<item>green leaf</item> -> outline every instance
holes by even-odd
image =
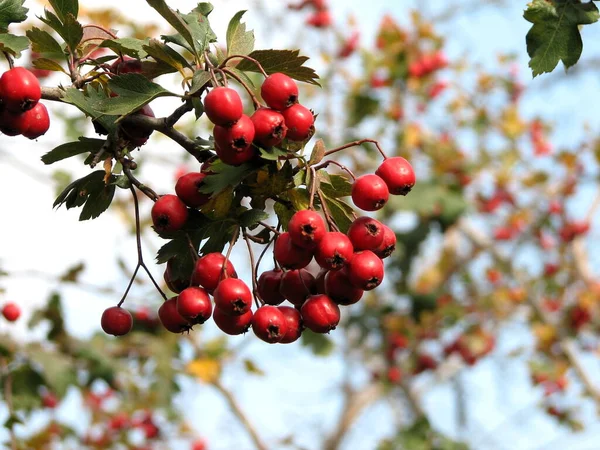
[[[51,54],[57,56],[64,55],[62,47],[51,34],[44,30],[34,27],[32,29],[27,31],[26,34],[31,42],[33,51],[38,53]]]
[[[265,372],[258,367],[252,360],[248,359],[244,359],[243,361],[245,370],[249,373],[254,375],[263,376],[265,375]]]
[[[147,54],[156,60],[168,65],[178,71],[181,71],[185,67],[189,66],[189,63],[177,52],[167,45],[155,39],[151,39],[148,45],[144,45],[142,48]]]
[[[22,419],[17,415],[15,414],[11,414],[4,423],[3,427],[10,430],[13,429],[14,426],[18,424],[23,425],[24,423]]]
[[[209,2],[201,2],[191,11],[200,14],[204,16],[208,16],[213,10],[214,9],[213,5]]]
[[[45,380],[42,374],[29,364],[24,364],[11,371],[12,387],[12,397],[14,410],[18,411],[22,410],[29,411],[40,405],[40,398],[38,390],[41,386],[45,385]],[[3,377],[2,380],[2,389],[7,378]]]
[[[195,49],[194,40],[187,24],[179,14],[169,8],[165,1],[161,0],[147,0],[147,3],[159,13],[174,29],[178,31],[191,46]]]
[[[344,202],[338,199],[330,198],[324,195],[324,199],[332,217],[332,218],[342,233],[347,233],[350,226],[354,220],[354,211],[351,206]]]
[[[88,152],[95,153],[104,145],[105,141],[101,139],[89,139],[91,138],[80,137],[79,141],[62,144],[41,157],[43,163],[47,165],[76,155]]]
[[[303,331],[301,337],[301,341],[302,345],[308,347],[315,355],[320,356],[327,356],[333,352],[334,348],[334,344],[332,340],[327,336],[325,334],[315,333],[307,329]]]
[[[102,170],[97,170],[83,178],[77,180],[68,185],[55,201],[52,207],[58,207],[63,204],[68,208],[83,206],[79,219],[81,221],[96,218],[107,209],[111,202],[114,195],[115,189],[114,184],[105,184],[104,179],[106,173]]]
[[[229,220],[224,221],[219,221],[215,222],[205,229],[203,237],[208,237],[207,242],[202,247],[200,251],[203,255],[214,252],[222,252],[224,248],[231,240],[238,227],[238,225]]]
[[[43,374],[49,388],[60,397],[64,396],[69,386],[77,384],[77,375],[76,368],[73,361],[65,355],[57,352],[50,352],[46,349],[33,347],[28,352],[32,361],[41,366]]]
[[[323,160],[325,153],[325,145],[323,139],[319,139],[315,142],[308,165],[311,166],[317,164]]]
[[[116,127],[115,122],[118,117],[104,114],[104,113],[98,111],[98,103],[107,99],[107,94],[99,87],[95,87],[91,85],[87,85],[84,91],[73,88],[68,88],[63,95],[63,101],[72,104],[101,125],[110,133],[115,130]]]
[[[206,83],[210,81],[210,76],[209,72],[202,70],[198,70],[193,73],[191,88],[188,93],[190,95],[195,93],[203,87]]]
[[[58,17],[62,22],[66,22],[68,15],[72,15],[75,18],[77,18],[79,9],[77,0],[49,0],[50,5],[51,5]]]
[[[29,48],[29,39],[23,36],[18,36],[8,33],[4,33],[0,35],[0,51],[8,53],[17,58],[21,57],[21,52]]]
[[[552,72],[560,60],[567,69],[577,63],[583,50],[583,44],[579,28],[580,25],[585,25],[597,22],[600,17],[600,13],[594,2],[582,3],[575,0],[567,0],[550,2],[545,0],[533,0],[528,6],[524,13],[524,18],[533,24],[526,37],[527,49],[530,59],[529,65],[534,77],[543,73]]]
[[[134,38],[126,37],[127,38],[108,39],[103,41],[100,45],[100,47],[109,48],[119,54],[124,54],[139,59],[145,58],[147,54],[143,47],[149,45],[150,37],[143,40]]]
[[[25,21],[27,19],[27,15],[28,9],[23,7],[24,0],[0,0],[0,31],[7,32],[8,26],[12,23],[17,23]]]
[[[239,166],[233,166],[227,165],[219,161],[215,161],[211,166],[211,170],[213,173],[205,177],[203,181],[203,185],[200,189],[200,192],[205,193],[218,193],[229,187],[236,187],[244,178],[257,169],[252,165],[247,163]]]
[[[367,94],[359,92],[354,95],[348,96],[348,126],[352,128],[359,124],[365,117],[378,113],[380,108],[380,103],[378,99]]]
[[[32,61],[33,66],[39,69],[55,71],[60,71],[64,73],[67,73],[65,69],[57,62],[51,59],[43,58],[38,58]]]
[[[278,161],[280,157],[286,157],[288,154],[288,152],[277,148],[273,147],[269,149],[268,150],[261,147],[259,147],[260,155],[261,158],[265,160],[272,161]]]
[[[299,56],[299,50],[272,50],[255,50],[248,55],[258,61],[263,67],[268,74],[279,72],[283,73],[297,80],[320,86],[316,80],[319,78],[313,69],[302,65],[310,58],[303,56]],[[243,60],[237,64],[236,68],[242,71],[261,72],[254,63],[247,60]]]
[[[227,48],[227,55],[233,55],[237,54],[246,55],[254,49],[255,40],[253,31],[246,31],[246,25],[240,21],[246,11],[240,11],[235,14],[229,23],[226,36]]]
[[[77,47],[81,41],[83,34],[83,28],[81,24],[76,20],[75,16],[68,14],[62,26],[56,29],[57,33],[63,38],[69,49],[73,52]]]
[[[250,209],[241,214],[238,219],[238,223],[243,227],[253,229],[257,225],[259,221],[263,221],[269,219],[269,214],[262,210],[258,209]]]
[[[333,199],[349,196],[351,195],[352,188],[352,184],[349,179],[344,176],[335,174],[328,174],[326,171],[322,170],[317,173],[321,181],[319,185],[321,190],[325,196]]]

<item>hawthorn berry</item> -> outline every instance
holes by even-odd
[[[305,269],[300,269],[298,270],[290,270],[284,273],[281,280],[280,293],[291,303],[297,306],[301,306],[307,297],[314,293],[316,285],[316,281],[313,275]]]
[[[321,268],[316,277],[315,283],[315,287],[316,293],[322,294],[326,294],[325,287],[325,278],[327,274],[330,271],[327,269]]]
[[[216,125],[227,126],[231,125],[238,121],[243,116],[243,106],[242,101],[238,93],[233,89],[226,87],[215,87],[207,94],[204,100],[204,110],[210,121]]]
[[[345,268],[341,270],[328,272],[325,278],[325,292],[334,302],[340,305],[350,305],[356,303],[362,298],[364,291],[361,289],[356,287],[351,283],[347,273],[347,269]]]
[[[375,211],[380,209],[387,203],[389,196],[389,190],[383,179],[374,174],[367,174],[356,178],[353,184],[351,193],[352,199],[356,206],[361,209],[367,211]]]
[[[269,107],[275,110],[281,111],[297,103],[298,101],[298,87],[294,80],[288,76],[282,73],[273,73],[266,78],[261,87],[261,95],[263,99]]]
[[[253,331],[258,338],[268,343],[276,343],[281,341],[287,332],[287,321],[286,317],[280,309],[275,306],[266,305],[257,309],[252,318],[252,327]]]
[[[160,197],[154,204],[151,211],[151,215],[154,227],[159,232],[174,232],[184,227],[188,217],[188,210],[185,204],[176,195],[168,194]]]
[[[3,306],[2,310],[2,314],[6,320],[10,322],[14,322],[20,317],[21,313],[21,308],[17,304],[12,302],[8,302]]]
[[[315,258],[317,262],[322,268],[330,270],[338,270],[345,266],[352,257],[354,252],[354,249],[351,240],[344,234],[340,232],[327,232],[315,250]]]
[[[120,75],[130,73],[142,73],[142,63],[140,60],[126,56],[121,57],[123,58],[119,58],[112,63],[110,67],[110,71],[116,75]]]
[[[145,144],[151,135],[154,130],[147,128],[143,128],[133,125],[125,123],[121,126],[121,130],[123,134],[131,144],[135,147],[139,147]],[[141,115],[149,117],[156,117],[152,109],[148,103],[140,109],[134,112],[133,115]]]
[[[375,219],[367,216],[363,216],[356,219],[350,226],[347,233],[356,251],[363,250],[375,250],[382,244],[384,237],[384,231],[382,223]]]
[[[21,134],[26,128],[26,126],[24,114],[16,114],[12,113],[6,109],[0,112],[0,131],[4,134],[8,136],[16,136]]]
[[[287,129],[286,137],[292,141],[307,141],[314,133],[314,115],[309,109],[298,103],[282,111],[282,114],[284,118]]]
[[[225,256],[220,253],[215,252],[209,253],[196,261],[192,276],[192,284],[204,287],[209,293],[213,293],[223,278],[237,278],[237,274],[232,263],[228,260],[226,265],[226,269],[223,274],[223,267],[225,264]]]
[[[266,304],[273,305],[279,305],[286,299],[280,292],[280,288],[283,271],[279,269],[274,269],[272,270],[266,271],[261,274],[258,280],[257,286],[257,290],[260,297]]]
[[[308,298],[301,308],[301,315],[303,324],[312,331],[318,333],[328,333],[336,328],[341,318],[339,306],[326,295],[322,294],[317,294]]]
[[[392,254],[395,250],[397,240],[395,232],[392,229],[385,225],[381,225],[383,226],[383,238],[382,242],[379,247],[372,251],[378,256],[378,257],[382,259],[386,258]]]
[[[48,130],[50,126],[50,118],[46,106],[39,102],[32,108],[21,115],[25,117],[25,124],[24,129],[20,133],[25,137],[32,140],[44,135]]]
[[[179,177],[176,183],[175,188],[176,195],[189,207],[194,208],[200,207],[210,200],[210,194],[205,194],[198,191],[203,185],[203,181],[206,176],[206,173],[196,172],[190,172]]]
[[[255,136],[254,124],[248,116],[243,114],[237,122],[231,126],[225,127],[217,125],[214,128],[213,133],[215,141],[215,149],[219,158],[225,163],[231,165],[240,165],[254,158],[256,154],[256,151],[252,144]]]
[[[42,406],[46,408],[53,409],[57,406],[59,401],[55,394],[51,392],[46,392],[42,394],[41,399]]]
[[[0,94],[4,107],[11,112],[16,113],[21,113],[32,108],[37,104],[41,97],[41,88],[38,80],[35,75],[25,68],[21,67],[15,67],[3,73],[0,79]]]
[[[205,321],[209,319],[212,313],[212,304],[209,296],[205,289],[198,287],[188,287],[181,292],[177,297],[176,305],[178,313],[185,319],[189,321],[191,325],[204,323]]]
[[[374,253],[369,250],[366,250],[355,253],[348,265],[348,277],[350,281],[354,286],[364,290],[371,290],[380,285],[384,277],[384,268],[382,260]]]
[[[287,127],[283,115],[275,110],[267,108],[258,108],[250,118],[255,127],[255,135],[254,142],[262,147],[267,148],[280,144],[287,134]]]
[[[384,181],[388,188],[391,195],[405,195],[411,191],[416,181],[415,173],[410,163],[404,157],[392,157],[384,160],[375,173],[377,175]]]
[[[327,10],[319,10],[308,17],[306,21],[306,25],[310,25],[316,28],[326,28],[330,26],[333,21],[330,12]]]
[[[177,297],[175,296],[165,301],[158,309],[158,316],[164,328],[173,333],[181,333],[185,331],[189,331],[191,329],[191,325],[188,320],[181,316],[177,309]]]
[[[191,450],[207,450],[207,445],[205,440],[200,438],[196,440],[192,443]]]
[[[244,281],[236,278],[227,278],[219,283],[214,292],[214,296],[215,306],[220,309],[223,313],[231,315],[242,315],[249,311],[251,307],[253,298],[252,293]]]
[[[290,269],[300,269],[306,267],[312,259],[313,255],[312,250],[297,246],[292,241],[288,232],[283,232],[277,238],[274,247],[274,257],[283,268]]]
[[[217,307],[213,313],[213,319],[218,328],[222,330],[225,333],[231,335],[238,335],[247,332],[251,325],[253,314],[251,310],[249,310],[245,313],[241,315],[233,316],[226,314]]]
[[[288,230],[289,236],[293,243],[297,246],[305,248],[314,248],[326,234],[326,228],[324,220],[316,211],[308,210],[302,210],[295,213],[291,218],[288,224]]]
[[[118,306],[114,306],[106,309],[101,316],[101,326],[105,333],[116,336],[126,335],[132,329],[133,323],[133,319],[129,311]]]
[[[167,261],[167,263],[163,277],[165,282],[167,286],[171,291],[175,293],[179,293],[190,285],[190,279],[175,279],[173,276],[173,264],[175,264],[175,258],[172,258]]]
[[[282,343],[291,343],[297,340],[301,336],[303,327],[302,324],[301,314],[296,308],[288,306],[279,306],[278,308],[284,316],[286,321],[286,332],[283,337],[279,342]]]

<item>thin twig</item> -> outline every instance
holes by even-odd
[[[159,197],[154,190],[140,182],[136,177],[132,174],[130,166],[130,160],[122,160],[123,166],[123,172],[134,186],[135,186],[153,201],[156,202]],[[137,200],[137,197],[134,198]]]
[[[249,61],[255,64],[259,70],[263,75],[267,79],[268,75],[264,69],[260,62],[253,58],[246,55],[241,55],[235,54],[237,55],[232,55],[228,56],[225,60],[223,60],[219,66],[221,69],[225,67],[227,62],[235,58],[241,58]]]
[[[257,282],[257,274],[254,255],[253,251],[251,247],[250,240],[244,228],[243,231],[243,237],[246,243],[248,251],[250,262],[251,267],[252,287],[253,294],[256,306],[258,309],[264,302],[258,293]]]
[[[237,81],[243,86],[250,96],[252,100],[255,111],[256,110],[263,106],[257,98],[251,88],[236,74],[231,71],[231,70],[225,68],[224,67],[223,72],[227,74],[233,78]]]
[[[229,247],[226,254],[225,259],[225,260],[222,266],[220,278],[221,278],[225,275],[227,266],[229,261],[232,250],[239,236],[240,228],[241,227],[237,227],[229,243]]]
[[[267,224],[261,221],[256,222],[259,224],[270,231],[276,234],[276,235],[280,235],[281,234],[278,230]]]
[[[333,219],[332,220],[331,214],[328,207],[325,202],[320,190],[317,190],[317,194],[321,203],[322,208],[327,222],[329,226],[330,230],[340,231],[339,228]]]
[[[361,145],[365,143],[373,143],[376,147],[379,152],[383,157],[385,159],[387,159],[387,155],[382,150],[378,141],[373,139],[363,139],[348,143],[325,152],[324,157],[329,155],[348,148]]]

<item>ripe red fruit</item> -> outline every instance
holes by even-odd
[[[198,287],[188,287],[181,292],[177,297],[176,305],[178,313],[185,319],[189,321],[191,325],[204,323],[212,315],[212,304],[209,296],[205,289]]]
[[[303,304],[307,297],[314,293],[316,285],[316,281],[313,275],[305,269],[300,269],[298,270],[292,270],[285,272],[281,279],[280,292],[288,301],[297,306],[299,306]]]
[[[350,305],[359,301],[362,297],[364,292],[363,290],[352,285],[349,279],[346,269],[335,271],[330,271],[325,278],[325,286],[326,294],[336,303],[340,305]]]
[[[287,332],[287,321],[285,316],[276,306],[261,306],[254,314],[252,320],[252,328],[256,336],[262,340],[269,343],[276,343],[281,341]]]
[[[21,315],[21,308],[15,303],[10,302],[6,304],[5,304],[3,308],[2,309],[2,314],[6,320],[10,321],[8,322],[13,322],[18,319]]]
[[[121,126],[121,130],[123,134],[135,148],[144,145],[147,141],[151,135],[153,131],[152,129],[144,128],[125,123]],[[135,115],[143,115],[149,117],[156,117],[152,109],[148,103],[140,109],[133,113]]]
[[[253,298],[252,293],[244,281],[236,278],[228,278],[220,282],[214,292],[214,296],[215,306],[220,309],[223,313],[231,315],[242,315],[249,311],[251,307]]]
[[[158,316],[164,328],[173,333],[181,333],[185,331],[189,331],[191,328],[191,324],[183,317],[179,313],[177,309],[177,297],[173,297],[162,303],[158,310]]]
[[[203,439],[196,439],[192,444],[191,450],[207,450],[207,445],[205,440]]]
[[[220,253],[214,252],[208,254],[197,260],[192,275],[192,284],[203,286],[210,294],[215,290],[222,279],[227,278],[237,278],[237,274],[231,261],[227,261],[226,269],[224,275],[222,270],[226,257]]]
[[[289,237],[295,245],[305,248],[314,248],[320,241],[326,233],[325,223],[321,216],[316,212],[311,210],[302,210],[295,213],[291,218],[288,224],[288,229]]]
[[[283,115],[276,111],[268,108],[258,108],[250,118],[255,127],[255,143],[265,148],[269,148],[280,144],[287,134],[287,127]]]
[[[318,264],[323,268],[330,270],[338,270],[345,266],[352,257],[354,250],[352,243],[346,235],[340,232],[327,232],[315,250],[315,258]]]
[[[28,70],[22,67],[15,67],[3,73],[0,79],[0,94],[4,107],[8,110],[14,113],[21,113],[32,108],[37,104],[41,97],[41,88],[38,79]]]
[[[33,108],[22,114],[25,118],[25,129],[21,131],[22,135],[30,139],[35,139],[45,134],[48,130],[50,126],[50,118],[46,106],[43,104],[38,102]]]
[[[273,269],[262,273],[258,279],[257,290],[260,297],[266,304],[273,305],[278,305],[285,300],[284,296],[280,293],[280,288],[283,271],[279,269]]]
[[[381,209],[385,204],[389,197],[389,190],[384,180],[377,175],[373,174],[369,174],[357,177],[352,186],[352,199],[356,206],[361,209],[367,211],[375,211]]]
[[[216,325],[225,333],[231,335],[238,335],[247,332],[251,324],[253,315],[252,311],[248,311],[244,314],[236,316],[232,316],[222,312],[219,308],[215,308],[213,315],[213,319]]]
[[[404,157],[392,157],[384,160],[375,173],[384,180],[391,195],[406,195],[413,187],[415,185],[416,179],[415,173],[410,163]]]
[[[330,12],[327,10],[321,10],[314,13],[307,18],[306,24],[313,26],[317,28],[324,28],[329,27],[332,23],[332,18]]]
[[[233,89],[225,87],[216,87],[207,94],[204,101],[204,109],[206,114],[210,121],[216,125],[227,126],[232,125],[242,117],[243,111],[243,106],[242,101],[238,93]]]
[[[133,320],[130,312],[118,306],[114,306],[106,309],[101,316],[101,326],[105,333],[116,336],[121,336],[127,334],[132,328],[133,324]]]
[[[215,147],[218,151],[219,157],[227,164],[234,165],[238,165],[251,159],[255,155],[255,151],[252,145],[255,135],[254,124],[248,116],[243,114],[237,122],[231,126],[225,127],[217,125],[214,128],[213,133],[216,143]]]
[[[152,208],[151,213],[153,224],[155,228],[158,232],[174,232],[184,227],[188,217],[188,210],[186,206],[176,195],[168,194],[160,197],[155,203]]]
[[[175,264],[175,260],[176,259],[172,258],[167,261],[167,263],[163,278],[168,287],[172,292],[179,293],[190,285],[190,279],[175,279],[173,276],[173,264]]]
[[[288,76],[282,73],[273,73],[266,78],[261,87],[261,95],[263,99],[270,108],[281,111],[297,103],[298,101],[298,88],[294,80]]]
[[[50,392],[45,392],[41,397],[41,402],[43,407],[53,409],[58,405],[58,398],[54,394]]]
[[[392,254],[395,250],[397,240],[395,232],[392,229],[385,225],[381,225],[383,226],[383,239],[381,245],[373,251],[378,257],[382,259],[386,258]]]
[[[116,75],[120,75],[128,73],[142,73],[142,64],[140,60],[132,58],[127,56],[123,56],[123,58],[119,58],[112,63],[110,67],[110,71]]]
[[[295,104],[282,112],[287,128],[288,128],[286,137],[290,140],[295,141],[304,141],[309,139],[314,133],[314,115],[309,109],[300,104]]]
[[[355,220],[350,226],[348,230],[348,235],[356,251],[363,250],[375,250],[382,244],[384,236],[383,224],[374,218],[363,216]]]
[[[316,293],[321,294],[326,294],[325,287],[325,278],[329,270],[327,269],[322,268],[317,275],[315,283],[316,283],[315,287]]]
[[[387,378],[390,383],[397,384],[401,382],[402,377],[402,373],[400,369],[400,368],[393,366],[395,367],[390,367],[387,372]]]
[[[24,114],[14,114],[9,111],[5,109],[0,114],[0,131],[4,134],[8,136],[15,136],[20,135],[22,131],[26,130],[26,122]]]
[[[340,311],[339,306],[330,299],[327,295],[321,294],[317,294],[308,298],[306,302],[302,305],[301,312],[302,319],[305,326],[314,332],[319,333],[327,333],[336,328],[340,320]]]
[[[301,336],[303,327],[302,324],[301,314],[296,308],[287,306],[280,306],[278,308],[285,317],[287,327],[286,332],[283,337],[279,342],[282,343],[291,343],[297,340]]]
[[[290,269],[300,269],[307,266],[312,259],[313,255],[311,250],[297,246],[292,241],[288,232],[283,232],[277,238],[274,247],[274,256],[275,258],[283,268]]]
[[[365,250],[354,254],[354,255],[348,266],[348,276],[351,283],[358,288],[365,290],[372,290],[381,284],[384,276],[384,266],[382,261],[374,252],[367,250]]]
[[[199,193],[199,188],[203,186],[203,181],[206,176],[206,173],[196,172],[190,172],[179,177],[175,186],[175,191],[177,195],[188,207],[195,208],[199,207],[208,202],[210,198],[210,194]]]

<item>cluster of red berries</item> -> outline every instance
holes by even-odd
[[[21,313],[21,309],[17,304],[12,302],[7,302],[2,308],[1,312],[3,316],[7,321],[11,322],[15,322],[20,317]]]
[[[327,0],[302,0],[298,3],[294,4],[289,4],[287,8],[294,10],[301,10],[307,7],[313,10],[307,18],[305,23],[316,28],[326,28],[331,26],[333,22],[332,14],[331,14]]]
[[[226,164],[239,165],[258,157],[257,147],[268,149],[280,145],[285,138],[292,141],[307,141],[314,132],[314,116],[310,110],[298,103],[298,87],[293,79],[283,73],[273,73],[266,78],[261,87],[261,95],[268,107],[259,107],[250,118],[243,113],[243,104],[239,94],[233,89],[226,87],[216,87],[207,94],[204,101],[205,114],[215,126],[213,132],[217,156]]]
[[[15,67],[3,73],[0,79],[0,131],[6,135],[11,136],[22,135],[30,139],[36,139],[48,131],[50,124],[48,112],[45,106],[39,102],[41,98],[41,86],[35,75],[24,67]]]
[[[442,51],[437,51],[430,54],[425,54],[409,64],[408,71],[410,77],[417,78],[422,78],[448,66],[448,59]]]

